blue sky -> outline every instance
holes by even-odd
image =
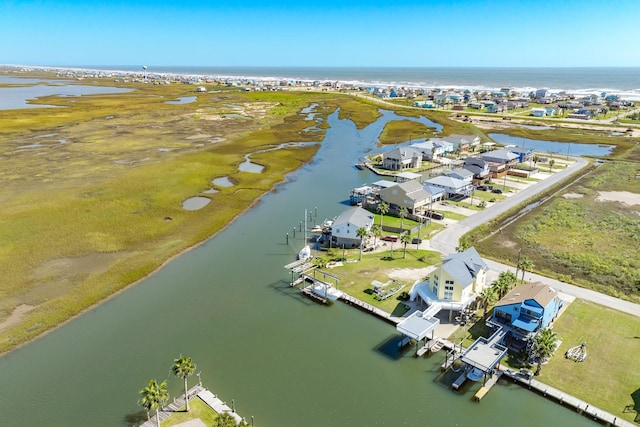
[[[145,1],[61,0],[23,1],[1,0],[0,8],[0,64],[51,65],[132,65],[145,64],[161,66],[561,66],[640,66],[640,50],[637,45],[640,35],[640,0],[493,1],[438,0],[404,1],[351,0],[315,2],[287,1],[149,0]]]

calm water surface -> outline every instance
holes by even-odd
[[[303,209],[317,210],[320,221],[344,210],[349,188],[378,180],[367,171],[358,171],[351,165],[373,145],[386,122],[396,116],[388,111],[377,122],[359,132],[350,120],[338,120],[335,113],[329,119],[330,128],[315,160],[288,177],[288,182],[263,198],[260,204],[203,245],[179,257],[151,277],[54,332],[0,359],[0,410],[3,426],[126,426],[139,415],[138,392],[149,378],[168,379],[171,395],[179,394],[183,383],[169,374],[172,360],[180,354],[190,355],[198,365],[204,384],[229,402],[234,398],[237,411],[248,419],[253,415],[257,426],[483,426],[501,424],[501,420],[517,420],[519,426],[589,426],[593,422],[518,386],[496,386],[480,405],[471,401],[475,388],[458,395],[437,381],[443,353],[424,360],[394,353],[395,328],[340,302],[330,307],[319,306],[289,289],[283,265],[292,261],[303,243],[299,235],[286,246],[284,234],[303,219]]]
[[[590,144],[574,142],[563,142],[536,140],[512,136],[504,134],[494,133],[487,135],[498,143],[506,145],[514,145],[525,148],[532,148],[538,152],[562,155],[589,156],[607,156],[612,153],[615,145],[606,145]]]
[[[120,93],[129,92],[133,89],[81,85],[67,84],[60,81],[48,80],[27,79],[11,77],[0,76],[0,83],[12,84],[17,85],[29,84],[34,86],[22,87],[4,87],[0,88],[0,110],[4,110],[34,108],[50,108],[55,106],[39,104],[31,104],[27,102],[36,99],[40,97],[53,95],[64,96],[77,96],[95,94]]]

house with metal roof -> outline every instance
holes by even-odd
[[[470,194],[473,189],[473,185],[469,182],[459,179],[447,176],[438,176],[425,181],[425,184],[441,188],[446,192],[446,198],[456,198],[462,196],[466,196]]]
[[[331,232],[331,237],[332,241],[335,246],[342,246],[343,244],[347,247],[359,247],[361,242],[361,238],[357,236],[357,230],[363,226],[369,232],[374,222],[374,215],[370,212],[360,207],[353,207],[343,212],[335,218],[332,225]]]
[[[403,182],[391,187],[380,190],[379,196],[384,202],[388,204],[392,211],[396,211],[402,207],[406,207],[410,213],[416,214],[427,206],[433,202],[431,194],[426,191],[421,183],[415,180]]]
[[[508,293],[499,301],[495,305],[491,321],[500,326],[509,333],[507,341],[511,347],[522,348],[539,330],[547,328],[557,316],[563,304],[557,292],[552,287],[539,282],[518,285]]]
[[[476,147],[480,144],[480,137],[473,135],[469,135],[454,134],[442,137],[443,140],[452,144],[453,143],[454,151],[467,151]]]
[[[456,169],[452,171],[446,173],[445,176],[451,177],[457,179],[470,183],[471,183],[475,173],[465,168],[460,168],[462,169]]]
[[[401,170],[411,168],[417,168],[421,167],[423,155],[420,151],[410,147],[400,147],[382,154],[383,164],[383,168],[390,170]]]
[[[503,164],[507,165],[515,163],[519,159],[518,155],[507,149],[499,149],[491,151],[479,154],[479,158],[485,161],[491,163]]]
[[[427,305],[440,304],[441,308],[453,311],[460,311],[467,307],[487,286],[486,276],[489,269],[475,248],[472,247],[461,253],[454,253],[444,258],[441,266],[429,274],[427,280],[414,284],[410,292],[410,297],[412,301],[418,298]]]

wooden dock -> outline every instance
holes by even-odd
[[[498,381],[504,372],[499,370],[498,372],[493,374],[478,391],[474,396],[474,400],[479,402],[490,390]]]
[[[444,341],[440,338],[436,337],[436,338],[428,341],[424,346],[417,350],[416,355],[417,357],[421,357],[428,352],[430,353],[434,353],[442,349],[445,345]]]
[[[301,288],[301,292],[305,295],[314,300],[323,304],[328,304],[328,300],[317,294],[312,290],[312,286],[309,286]]]
[[[605,411],[591,405],[575,397],[534,379],[530,376],[525,376],[517,372],[510,369],[504,369],[503,373],[514,381],[533,390],[546,397],[554,400],[559,403],[573,408],[579,413],[592,418],[597,421],[613,426],[628,427],[637,427],[637,425],[621,419]]]
[[[388,313],[372,305],[354,297],[345,293],[339,299],[347,304],[355,306],[359,308],[364,311],[368,312],[394,325],[398,324],[401,319],[393,317]]]

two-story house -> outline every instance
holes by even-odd
[[[333,222],[331,230],[331,238],[334,245],[339,247],[343,245],[346,247],[359,247],[361,243],[361,239],[357,234],[357,229],[364,227],[368,232],[371,228],[374,222],[374,215],[370,212],[360,207],[353,207],[338,215]]]
[[[529,340],[540,330],[547,328],[557,316],[563,304],[557,292],[547,285],[539,282],[518,285],[495,304],[494,310],[491,320],[494,324],[499,325],[508,332],[507,343],[514,348],[524,348]]]
[[[488,267],[475,248],[472,247],[461,253],[454,253],[443,258],[442,265],[429,274],[428,278],[423,282],[414,284],[409,296],[413,300],[419,298],[429,306],[438,303],[444,309],[455,311],[460,311],[467,307],[476,297],[480,293],[487,287],[486,278]]]

